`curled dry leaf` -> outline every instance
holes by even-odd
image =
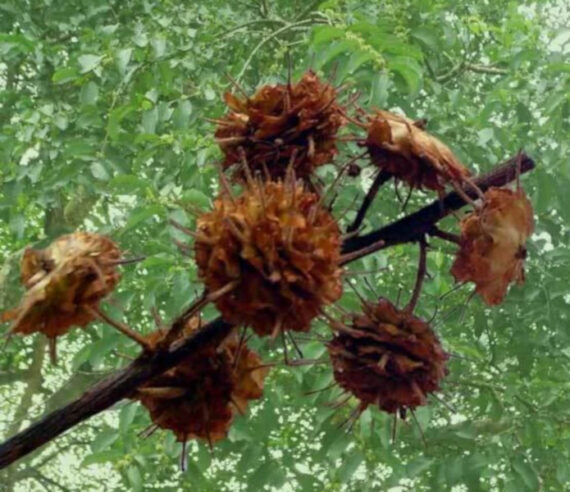
[[[328,344],[329,355],[333,366],[334,378],[340,386],[360,400],[361,412],[370,405],[378,406],[382,410],[393,413],[426,404],[426,396],[430,393],[438,390],[440,381],[447,374],[446,363],[448,357],[428,323],[403,310],[398,309],[386,299],[381,298],[376,304],[366,303],[363,307],[363,313],[352,315],[348,324],[337,324],[332,327],[336,332],[332,340]]]
[[[238,165],[237,176],[243,179],[245,175],[240,148],[244,151],[248,164],[254,172],[258,171],[264,175],[268,174],[272,178],[283,178],[291,160],[297,177],[308,178],[316,167],[331,161],[337,152],[336,141],[336,132],[345,123],[336,99],[336,90],[328,84],[321,82],[314,72],[308,71],[297,84],[280,84],[272,86],[267,85],[262,87],[250,98],[243,99],[230,93],[225,93],[225,100],[230,110],[229,114],[217,121],[218,125],[215,135],[225,156],[223,164],[224,169]]]
[[[268,368],[262,365],[261,358],[233,335],[218,347],[214,344],[205,345],[174,367],[161,375],[154,378],[138,389],[132,398],[140,401],[147,409],[154,424],[159,427],[173,431],[179,441],[196,438],[205,439],[211,444],[226,436],[236,411],[244,413],[250,400],[262,397],[264,380],[268,372]],[[197,318],[192,318],[186,325],[183,336],[187,336],[201,326]],[[147,336],[148,345],[156,347],[165,334],[158,331]]]
[[[233,324],[252,326],[258,335],[276,334],[281,330],[308,331],[312,320],[324,305],[335,301],[340,297],[342,290],[340,259],[341,235],[336,221],[320,203],[317,194],[305,191],[301,184],[289,180],[285,182],[251,182],[239,197],[221,196],[214,202],[214,210],[197,218],[198,230],[196,235],[195,250],[199,276],[205,283],[210,292],[214,292],[233,282],[237,282],[237,287],[215,301],[225,320]]]
[[[101,300],[114,289],[120,277],[115,264],[121,257],[121,253],[116,244],[107,237],[91,233],[78,232],[60,237],[43,250],[26,249],[21,262],[21,279],[26,291],[19,306],[3,314],[3,321],[13,321],[10,332],[26,334],[40,332],[50,338],[54,338],[65,333],[73,326],[84,326],[94,319],[91,308],[96,308]]]
[[[482,209],[474,212],[461,219],[461,244],[451,271],[457,282],[475,282],[476,292],[481,295],[485,302],[491,306],[501,303],[511,282],[524,283],[524,261],[526,257],[526,242],[534,229],[534,223],[532,206],[522,189],[515,191],[505,188],[490,188],[485,194],[485,198]]]
[[[370,117],[366,142],[373,163],[381,169],[388,171],[397,179],[404,181],[412,188],[425,188],[438,191],[442,191],[446,183],[453,181],[461,182],[463,178],[469,176],[470,172],[459,161],[448,147],[435,137],[429,134],[419,127],[418,123],[405,117],[382,110],[378,110],[375,114]]]

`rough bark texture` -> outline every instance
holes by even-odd
[[[91,388],[78,399],[62,408],[50,414],[0,445],[0,469],[7,466],[94,415],[101,412],[127,396],[136,388],[146,381],[172,367],[203,344],[212,341],[220,341],[230,333],[233,327],[219,318],[204,326],[201,330],[170,349],[150,354],[144,353],[127,367],[106,378]],[[352,253],[383,240],[382,248],[417,240],[427,233],[434,224],[453,211],[463,207],[466,203],[454,192],[412,214],[383,228],[362,236],[358,236],[348,239],[343,246],[343,253]],[[521,174],[534,168],[534,161],[523,154],[502,163],[489,173],[476,180],[477,185],[484,191],[491,186],[502,186],[516,179],[519,161]],[[186,321],[186,313],[173,322],[174,327]],[[467,193],[475,199],[475,192],[466,189]]]

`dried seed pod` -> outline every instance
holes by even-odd
[[[102,299],[114,289],[120,277],[115,266],[121,258],[121,253],[116,244],[107,237],[92,233],[79,232],[60,237],[43,250],[27,249],[24,253],[21,264],[21,279],[27,290],[19,306],[12,310],[3,314],[3,321],[13,320],[10,332],[26,334],[40,332],[52,339],[65,333],[73,326],[84,326],[94,319],[91,309],[97,307]]]
[[[309,70],[297,84],[283,84],[261,87],[251,98],[243,99],[230,93],[225,93],[225,100],[230,110],[229,114],[217,121],[218,125],[215,135],[225,156],[223,164],[224,169],[238,165],[236,176],[244,180],[242,148],[247,161],[254,173],[258,171],[264,176],[268,174],[272,179],[284,177],[288,166],[291,161],[298,177],[309,178],[316,167],[331,161],[337,152],[336,143],[336,133],[345,122],[336,99],[336,90],[331,86],[320,81],[316,74]]]
[[[275,334],[282,330],[308,331],[312,320],[324,305],[335,301],[340,297],[342,289],[340,262],[341,235],[336,221],[320,203],[317,194],[305,191],[302,185],[289,179],[287,182],[251,182],[239,197],[234,198],[225,193],[214,202],[214,210],[197,218],[198,230],[196,235],[195,250],[199,276],[205,283],[210,292],[214,292],[233,282],[237,285],[231,292],[218,298],[215,303],[225,319],[232,324],[252,326],[259,335]]]
[[[362,314],[353,314],[347,326],[339,323],[332,326],[336,332],[328,347],[336,382],[343,388],[360,400],[360,412],[372,404],[389,413],[403,412],[425,404],[427,395],[439,389],[439,382],[447,374],[446,365],[447,355],[443,350],[436,336],[427,323],[405,310],[399,310],[386,299],[381,298],[377,303],[365,303]]]
[[[532,207],[522,188],[516,191],[504,188],[491,188],[486,191],[482,208],[461,219],[461,244],[451,271],[457,282],[470,281],[476,283],[476,290],[488,305],[499,304],[503,299],[510,283],[515,282],[521,285],[524,281],[524,261],[526,257],[526,242],[534,229],[534,223]]]
[[[231,425],[236,410],[243,413],[250,399],[257,399],[262,396],[264,379],[268,371],[257,354],[232,336],[218,347],[214,343],[204,346],[170,370],[153,379],[137,390],[133,398],[139,400],[148,410],[154,424],[159,427],[173,431],[179,441],[183,442],[193,438],[205,439],[211,444],[225,437]],[[158,331],[146,336],[149,346],[157,346],[165,334]],[[187,335],[199,327],[198,318],[191,318],[186,327],[183,335]]]
[[[367,127],[368,133],[365,144],[369,151],[373,163],[380,168],[389,172],[397,179],[404,181],[412,188],[425,188],[442,192],[445,184],[451,181],[460,182],[470,175],[469,171],[461,164],[448,147],[435,137],[430,135],[418,126],[418,122],[383,110],[378,110],[371,118]]]

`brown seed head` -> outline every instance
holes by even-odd
[[[526,242],[534,229],[534,223],[532,206],[522,189],[515,191],[504,188],[491,188],[486,191],[482,210],[474,212],[463,218],[460,224],[461,230],[461,245],[451,271],[457,282],[470,281],[476,283],[476,290],[488,305],[499,304],[503,299],[510,283],[515,282],[521,285],[524,281],[524,261],[526,257]]]
[[[386,299],[381,298],[376,304],[366,303],[362,314],[353,314],[348,326],[340,325],[332,328],[338,331],[327,347],[333,365],[334,377],[339,385],[360,400],[360,407],[363,411],[368,405],[374,405],[387,412],[394,413],[400,410],[412,409],[426,403],[426,395],[439,389],[439,382],[447,373],[445,364],[448,356],[443,350],[437,338],[426,322],[403,310],[399,310]]]
[[[268,173],[272,179],[284,177],[288,166],[292,159],[296,175],[301,178],[309,178],[316,167],[331,161],[337,152],[336,143],[336,133],[344,123],[340,108],[336,101],[336,90],[331,86],[320,81],[316,74],[309,70],[297,84],[283,84],[262,87],[250,98],[245,100],[230,93],[225,93],[225,100],[230,110],[229,114],[219,121],[215,135],[225,156],[223,164],[224,169],[238,165],[237,177],[243,179],[245,175],[240,148],[244,151],[248,164],[254,173],[258,171],[263,176]]]
[[[26,334],[40,332],[51,338],[64,334],[73,326],[84,326],[94,319],[88,308],[96,308],[101,300],[114,289],[120,277],[117,271],[115,262],[121,258],[121,253],[116,244],[107,237],[90,233],[78,232],[60,237],[44,250],[27,249],[24,253],[21,264],[21,279],[27,290],[19,306],[3,315],[3,321],[13,320],[10,332]]]
[[[240,196],[234,199],[224,194],[215,201],[214,210],[198,218],[198,232],[195,247],[199,276],[205,283],[210,292],[214,292],[231,282],[238,281],[238,287],[217,300],[216,304],[226,321],[234,324],[251,326],[260,335],[272,334],[280,330],[308,331],[312,320],[324,305],[335,301],[340,297],[342,289],[340,262],[341,235],[337,224],[332,216],[319,202],[318,196],[304,190],[302,185],[289,181],[282,182],[251,183]]]
[[[374,164],[380,168],[389,172],[397,179],[404,181],[412,188],[425,188],[438,191],[443,190],[445,184],[451,180],[460,181],[470,173],[459,161],[448,147],[439,140],[418,127],[418,123],[405,117],[382,110],[378,110],[370,119],[366,144]]]
[[[264,379],[269,369],[262,366],[260,357],[243,343],[239,343],[234,336],[222,343],[220,347],[211,344],[204,346],[173,368],[148,382],[138,390],[133,398],[139,400],[147,409],[154,424],[161,428],[172,430],[179,441],[198,438],[214,443],[227,435],[236,410],[244,413],[249,400],[262,397]],[[165,334],[155,332],[148,335],[147,341],[155,347]],[[184,335],[188,335],[200,326],[196,317],[188,322]]]

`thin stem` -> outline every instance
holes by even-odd
[[[290,24],[288,24],[278,29],[270,34],[264,38],[254,47],[249,56],[245,62],[236,78],[238,82],[241,80],[247,69],[251,63],[256,54],[263,46],[265,44],[274,38],[287,31],[305,25],[314,23],[314,21],[310,19],[306,19]]]
[[[85,308],[94,316],[104,322],[115,328],[119,331],[133,340],[143,347],[144,350],[150,350],[151,348],[146,339],[140,334],[136,332],[129,327],[125,324],[120,322],[113,319],[105,313],[98,307],[91,308],[91,307]]]
[[[363,221],[381,186],[391,178],[392,174],[382,169],[376,176],[372,184],[365,197],[354,221],[347,229],[347,233],[350,233],[360,228]]]
[[[202,310],[204,306],[211,302],[215,302],[216,300],[230,292],[237,287],[240,282],[236,280],[228,283],[223,287],[216,291],[211,293],[204,292],[204,294],[188,307],[184,313],[183,318],[184,322],[174,324],[161,342],[159,347],[164,348],[169,347],[171,343],[178,339],[184,328],[187,321],[194,317],[198,312]]]
[[[423,237],[419,242],[420,247],[418,268],[415,286],[410,300],[408,304],[405,309],[408,313],[412,313],[415,308],[420,295],[424,279],[425,279],[426,273],[427,245]]]

